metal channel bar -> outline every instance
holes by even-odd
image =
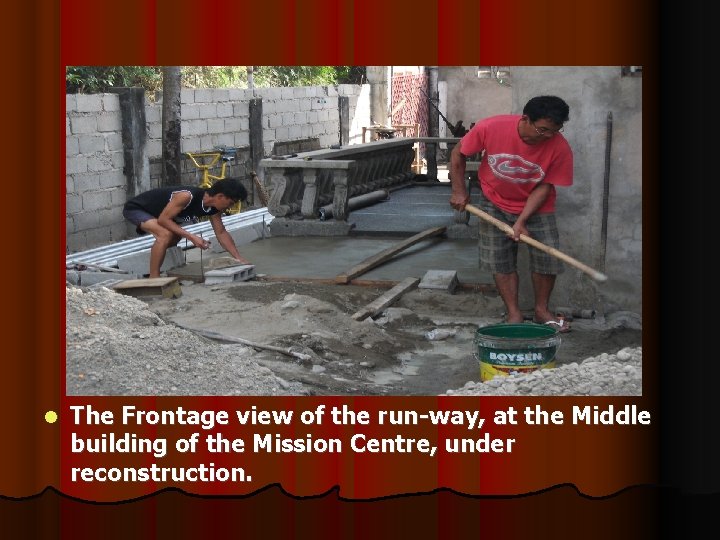
[[[116,258],[150,248],[154,242],[154,238],[149,235],[115,243],[105,246],[71,254],[66,256],[66,265],[74,263],[86,263],[110,266],[117,266]],[[259,209],[246,211],[241,213],[223,217],[223,223],[227,231],[231,231],[259,223],[269,223],[274,218],[265,207]],[[193,234],[212,232],[212,227],[209,221],[182,227]],[[188,248],[193,248],[192,244],[188,244]],[[179,245],[183,245],[182,241]]]

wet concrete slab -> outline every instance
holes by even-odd
[[[262,239],[239,247],[242,255],[255,265],[256,274],[277,277],[316,279],[331,279],[369,258],[402,242],[407,237],[366,237],[353,236],[349,237],[275,237]],[[470,239],[452,239],[438,237],[423,241],[400,252],[384,263],[361,275],[356,279],[384,281],[400,281],[408,277],[422,278],[428,270],[445,270],[456,271],[459,284],[492,284],[491,274],[478,270],[478,254],[477,241]],[[187,266],[174,269],[172,275],[193,276],[200,274],[200,250],[194,249],[186,251]],[[206,267],[212,257],[225,254],[213,255],[203,252],[203,263]]]
[[[353,210],[348,217],[348,223],[353,225],[348,236],[270,236],[239,246],[240,253],[254,265],[257,275],[273,278],[316,279],[330,280],[372,257],[399,244],[410,236],[437,227],[455,227],[454,211],[449,204],[450,183],[437,182],[429,185],[416,185],[392,191],[388,199],[370,206]],[[492,275],[478,269],[478,250],[476,238],[448,234],[422,241],[394,255],[391,259],[359,276],[358,280],[399,282],[409,277],[421,278],[429,271],[456,271],[459,284],[493,284]],[[173,275],[200,274],[199,249],[187,250],[187,267],[173,270]],[[477,231],[477,218],[470,216],[469,228]],[[213,255],[206,252],[203,254],[205,265]],[[476,203],[477,194],[473,194],[472,202]]]
[[[425,186],[415,186],[392,191],[388,199],[366,207],[353,210],[348,217],[348,222],[355,224],[350,234],[359,235],[371,233],[417,233],[432,227],[443,226],[450,226],[454,224],[454,211],[449,204],[451,190],[449,183],[438,183]],[[476,216],[469,216],[469,225],[476,230],[478,222]],[[471,193],[471,204],[478,204],[478,193]]]

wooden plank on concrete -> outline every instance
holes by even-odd
[[[443,234],[447,228],[443,226],[429,229],[421,232],[369,258],[336,277],[335,282],[341,284],[346,284],[356,277],[384,263],[398,253],[426,239]]]
[[[255,278],[259,281],[272,282],[289,282],[313,284],[328,285],[336,285],[337,283],[334,278],[301,277],[293,276],[271,276],[264,274],[260,274]],[[457,288],[463,290],[497,296],[497,290],[494,284],[486,283],[458,283]],[[374,280],[352,279],[352,285],[357,286],[381,288],[390,288],[400,283],[396,280]]]
[[[114,290],[120,293],[136,297],[153,296],[161,296],[165,298],[179,298],[182,294],[181,288],[177,277],[161,277],[159,278],[148,278],[142,279],[126,280],[112,286]]]
[[[373,317],[378,314],[384,309],[390,305],[404,293],[416,287],[420,281],[420,278],[408,277],[397,285],[360,310],[352,315],[352,319],[360,321],[364,320],[368,317]]]

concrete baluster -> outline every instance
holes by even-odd
[[[270,179],[271,191],[270,198],[268,202],[268,210],[273,216],[280,217],[287,215],[290,209],[288,205],[282,204],[287,186],[287,179],[285,175],[285,169],[279,168],[270,169]]]
[[[305,169],[303,172],[303,179],[304,189],[302,199],[301,213],[306,218],[317,218],[317,213],[318,207],[317,202],[318,198],[317,179],[318,173],[317,169]]]
[[[334,193],[333,206],[333,213],[335,221],[347,221],[348,213],[348,183],[349,175],[347,170],[335,170],[333,173]]]

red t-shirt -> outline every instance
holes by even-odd
[[[522,141],[517,130],[521,115],[499,115],[478,121],[462,140],[462,153],[468,156],[484,151],[484,155],[478,171],[479,182],[485,196],[499,208],[513,214],[521,214],[530,193],[539,182],[551,184],[552,188],[543,205],[538,209],[536,213],[554,213],[556,196],[554,186],[570,186],[573,182],[573,156],[569,145],[564,137],[560,133],[536,145],[529,145]]]

